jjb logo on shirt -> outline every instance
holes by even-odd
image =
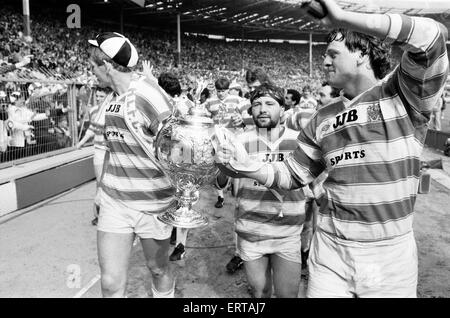
[[[273,162],[284,161],[285,154],[283,153],[267,153],[262,160],[264,162]]]
[[[123,115],[124,105],[122,102],[114,101],[106,105],[105,114],[105,136],[107,140],[123,140],[124,138],[123,130],[117,128],[123,126]]]
[[[124,104],[115,102],[110,104],[109,104],[106,110],[107,113],[119,113],[123,107],[123,105]]]
[[[336,129],[340,126],[344,125],[345,123],[352,122],[358,120],[357,110],[355,109],[354,109],[347,112],[345,112],[337,116],[336,117],[334,125],[333,123],[333,128]]]

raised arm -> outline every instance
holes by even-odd
[[[385,39],[394,45],[399,45],[404,51],[400,65],[392,79],[399,88],[399,92],[406,101],[408,106],[421,113],[431,111],[441,94],[448,74],[448,59],[446,45],[448,34],[447,28],[440,23],[430,18],[408,16],[397,14],[367,14],[344,11],[332,0],[319,0],[328,12],[328,16],[321,20],[324,25],[344,28]]]

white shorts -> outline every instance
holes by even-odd
[[[301,264],[301,241],[299,236],[295,236],[278,239],[272,239],[254,242],[248,241],[238,236],[237,239],[237,252],[243,261],[254,261],[268,254],[274,254],[284,259]]]
[[[153,238],[159,240],[164,240],[169,238],[173,227],[158,220],[156,215],[151,215],[129,208],[121,202],[110,197],[102,191],[100,203],[100,212],[98,220],[97,230],[112,233],[120,233],[125,234],[130,233],[134,233],[143,239]]]
[[[400,237],[384,241],[366,243],[343,240],[317,230],[313,237],[308,261],[309,275],[307,297],[320,298],[355,297],[384,298],[417,298],[418,261],[417,250],[413,232],[408,233]]]

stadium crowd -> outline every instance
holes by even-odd
[[[156,73],[174,69],[182,74],[190,74],[209,77],[218,72],[233,72],[229,74],[242,74],[243,69],[264,65],[269,75],[280,84],[285,84],[289,80],[301,84],[300,79],[309,81],[309,54],[307,45],[265,43],[213,40],[203,36],[185,35],[182,39],[182,46],[181,67],[177,67],[176,48],[176,34],[167,31],[149,32],[145,30],[136,30],[128,28],[124,33],[136,46],[142,60],[150,60],[156,67]],[[33,12],[31,27],[32,38],[26,38],[22,31],[22,18],[19,12],[15,11],[9,6],[0,8],[0,65],[15,63],[23,56],[30,55],[34,56],[28,68],[21,70],[23,76],[30,75],[31,70],[39,72],[45,76],[57,79],[75,78],[88,75],[88,71],[85,39],[104,30],[106,25],[84,25],[79,29],[70,29],[65,26],[65,21],[60,21],[56,17],[49,19],[52,13],[43,8],[41,12]],[[324,46],[314,47],[313,59],[314,79],[319,80],[321,75],[320,58]]]

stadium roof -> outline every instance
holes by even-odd
[[[176,14],[180,14],[182,32],[221,35],[231,38],[275,39],[289,39],[306,40],[310,32],[315,33],[315,39],[325,32],[316,22],[299,9],[299,0],[100,0],[86,2],[98,7],[93,11],[103,16],[109,12],[109,16],[118,17],[122,9],[124,24],[135,24],[143,26],[163,26],[168,29],[176,30]],[[391,13],[403,13],[411,15],[427,15],[432,16],[449,26],[450,16],[450,0],[336,0],[342,7],[351,11],[364,12]]]

